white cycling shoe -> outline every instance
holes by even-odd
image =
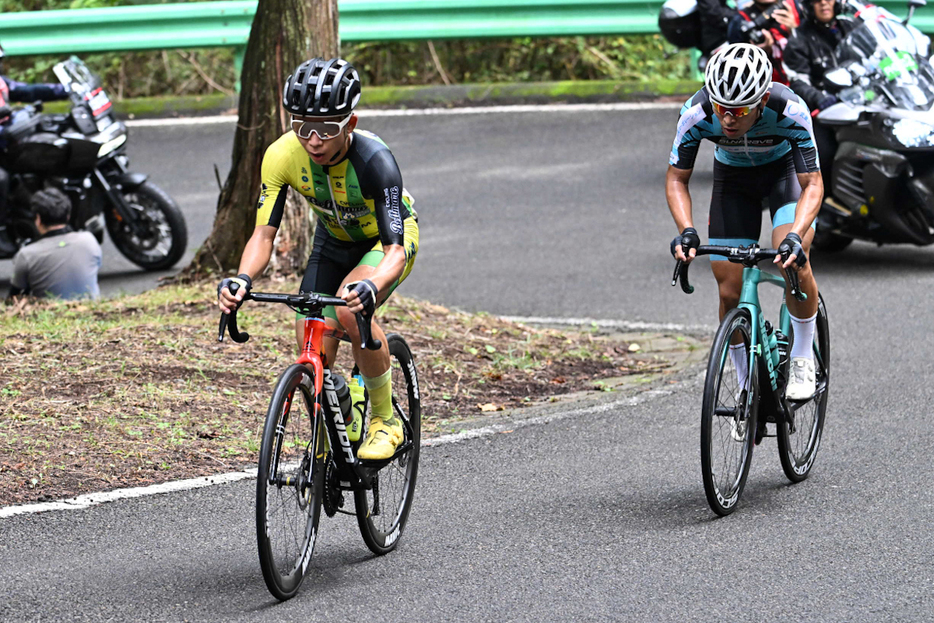
[[[787,399],[795,401],[803,401],[812,398],[816,390],[816,380],[815,367],[813,359],[805,357],[796,357],[791,360],[789,374],[790,376],[786,388],[785,394]]]

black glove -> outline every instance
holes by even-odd
[[[226,287],[229,289],[231,284],[236,284],[239,286],[238,291],[242,290],[245,298],[249,293],[252,286],[252,281],[249,275],[243,273],[233,278],[226,278],[222,279],[217,288],[217,294],[219,299],[222,290]],[[241,300],[239,304],[243,304]]]
[[[349,283],[345,286],[345,289],[356,292],[360,301],[364,308],[363,313],[370,316],[375,310],[378,290],[374,283],[367,278],[357,282]]]
[[[789,232],[777,249],[782,258],[783,262],[792,254],[796,255],[795,264],[800,267],[806,266],[808,260],[802,246],[802,241],[799,235],[793,232]]]
[[[700,239],[696,230],[692,227],[687,227],[677,236],[671,241],[671,253],[674,258],[679,244],[682,248],[685,256],[689,258],[689,249],[697,249],[700,245]]]
[[[827,108],[840,101],[837,97],[833,95],[826,94],[820,101],[817,106],[817,110],[824,110]]]

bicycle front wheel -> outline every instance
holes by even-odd
[[[270,592],[277,598],[283,601],[295,596],[305,576],[315,544],[323,494],[323,478],[327,459],[324,422],[316,414],[313,376],[303,365],[294,364],[285,370],[278,381],[267,413],[259,459],[256,493],[256,528],[260,563],[265,582]]]
[[[813,345],[813,352],[815,367],[816,392],[814,398],[796,409],[794,413],[792,422],[784,421],[779,423],[777,429],[777,439],[781,464],[786,477],[793,482],[799,482],[807,478],[816,458],[821,438],[828,398],[830,362],[830,342],[828,318],[823,298],[820,296]]]
[[[420,446],[420,403],[417,373],[412,355],[406,342],[397,334],[389,334],[387,338],[389,351],[393,396],[392,400],[396,416],[402,419],[405,433],[403,444],[407,449],[398,453],[391,462],[380,470],[374,478],[372,489],[355,490],[355,504],[358,523],[363,538],[370,551],[379,555],[390,552],[396,547],[404,529],[412,505],[417,474]]]
[[[715,337],[709,359],[703,398],[701,425],[701,459],[704,490],[711,509],[721,517],[733,512],[740,497],[750,468],[757,422],[758,382],[756,360],[750,356],[752,339],[752,322],[748,311],[737,308],[728,312],[722,321]],[[747,371],[743,379],[742,362],[738,371],[736,361],[746,361]],[[730,344],[743,346],[731,356]]]

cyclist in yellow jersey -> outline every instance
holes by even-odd
[[[318,218],[314,244],[300,290],[340,295],[349,305],[325,310],[330,325],[339,324],[352,337],[353,355],[370,398],[371,416],[367,437],[358,451],[359,459],[389,459],[403,438],[402,423],[392,410],[389,356],[386,337],[376,321],[371,322],[373,337],[382,341],[382,347],[375,351],[360,349],[360,337],[353,314],[362,311],[372,313],[411,272],[418,249],[418,225],[412,197],[403,189],[401,173],[387,145],[374,134],[356,129],[358,117],[352,113],[360,98],[361,86],[357,71],[343,59],[312,59],[301,64],[285,82],[282,105],[291,115],[291,129],[268,148],[262,162],[262,189],[257,208],[256,227],[242,254],[238,277],[223,279],[218,287],[219,307],[227,314],[240,303],[257,275],[261,274],[269,262],[289,186],[303,195]],[[325,345],[328,362],[334,360],[339,342],[329,338]],[[228,286],[236,281],[241,287],[236,296],[231,295]],[[296,322],[296,334],[301,348],[302,321]]]

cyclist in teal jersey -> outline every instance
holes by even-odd
[[[763,202],[767,201],[772,219],[772,246],[789,255],[784,262],[779,254],[775,259],[783,271],[796,271],[807,300],[802,302],[789,295],[785,297],[792,320],[794,336],[786,398],[803,401],[815,393],[815,376],[812,345],[818,302],[818,288],[806,256],[813,238],[814,222],[821,204],[823,189],[809,110],[802,100],[786,86],[772,83],[772,66],[764,50],[749,44],[734,44],[720,50],[707,64],[704,87],[688,100],[682,109],[666,175],[666,199],[680,234],[672,242],[672,255],[685,262],[693,261],[700,239],[693,223],[689,183],[700,141],[706,139],[715,143],[714,183],[709,221],[710,244],[744,247],[758,242]],[[721,318],[738,304],[742,282],[742,265],[721,261],[710,262],[719,287]],[[746,360],[739,345],[730,351],[743,387],[746,373]]]
[[[361,86],[357,71],[343,59],[312,59],[300,65],[286,80],[282,104],[291,115],[292,129],[268,147],[262,162],[262,188],[257,207],[256,227],[241,256],[239,276],[222,280],[218,287],[219,307],[226,313],[239,305],[255,277],[263,273],[270,259],[289,187],[303,195],[318,218],[314,246],[299,290],[341,296],[349,306],[325,309],[329,325],[339,324],[352,340],[354,357],[370,399],[371,416],[366,439],[357,452],[359,458],[372,460],[390,458],[403,438],[402,421],[393,413],[388,341],[375,319],[371,322],[372,336],[383,343],[379,350],[362,349],[354,314],[360,312],[371,314],[411,272],[418,249],[418,223],[411,196],[404,189],[400,170],[386,144],[372,133],[356,131],[357,117],[353,112],[360,98]],[[333,363],[339,342],[332,338],[325,339],[326,360]],[[302,319],[296,322],[296,336],[301,349]],[[230,282],[241,285],[235,297],[229,293]]]

